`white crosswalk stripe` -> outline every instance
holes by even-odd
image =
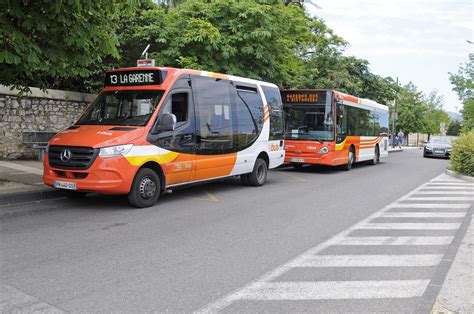
[[[297,261],[289,265],[292,267],[409,267],[432,266],[438,265],[442,258],[442,254],[425,254],[423,255],[318,255],[310,257]]]
[[[390,229],[411,230],[415,229],[418,230],[426,230],[424,229],[433,230],[454,230],[459,229],[460,223],[371,223],[360,227],[359,229]]]
[[[413,298],[423,296],[430,282],[430,268],[439,266],[444,256],[443,247],[449,246],[454,240],[453,233],[461,227],[462,221],[470,211],[474,197],[474,184],[451,178],[443,174],[414,190],[398,200],[328,240],[309,250],[285,264],[280,266],[238,290],[209,304],[198,312],[205,313],[220,311],[237,301],[243,302],[258,301],[290,301],[345,300]],[[305,274],[320,272],[322,268],[331,268],[340,270],[336,281],[331,276],[325,281],[319,273],[316,279],[304,281],[304,277],[315,278]],[[354,281],[349,274],[347,280],[340,280],[341,272],[352,273],[362,271]],[[374,276],[383,271],[383,280],[374,280]],[[408,272],[403,276],[397,277],[400,273],[393,269]],[[291,279],[295,272],[301,274],[295,277],[300,280]],[[284,280],[278,280],[285,273]],[[367,281],[363,277],[369,273]],[[417,278],[409,278],[413,274]]]
[[[417,203],[400,203],[396,204],[393,204],[389,207],[394,208],[448,208],[467,209],[471,207],[471,205],[469,204],[459,204],[453,203],[441,204],[437,204]]]
[[[256,300],[313,300],[336,299],[361,299],[384,298],[389,295],[393,298],[404,298],[417,296],[421,296],[429,283],[429,280],[395,280],[391,281],[335,281],[313,282],[269,282],[261,283],[240,292],[237,296],[239,299]]]
[[[469,201],[474,200],[474,196],[472,197],[411,197],[407,198],[407,200],[424,201]]]
[[[428,237],[403,237],[405,236],[397,237],[377,237],[348,237],[344,238],[336,243],[339,245],[447,245],[451,243],[454,237],[450,236]]]
[[[463,218],[465,217],[467,212],[388,212],[381,215],[381,217],[394,218]]]

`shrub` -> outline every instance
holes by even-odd
[[[474,132],[470,131],[463,134],[453,143],[451,153],[450,162],[453,170],[465,175],[474,176]]]

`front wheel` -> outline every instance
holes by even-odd
[[[268,167],[264,159],[258,158],[255,163],[254,168],[252,172],[245,175],[244,176],[246,177],[245,181],[248,182],[248,185],[257,187],[261,186],[265,183],[267,175],[267,171]]]
[[[161,189],[160,180],[158,174],[154,170],[147,168],[143,168],[138,171],[135,177],[130,191],[128,195],[129,203],[133,206],[140,208],[149,207],[155,204],[158,199],[160,195],[160,187]]]
[[[355,161],[355,156],[354,149],[351,147],[348,153],[347,162],[347,164],[343,165],[342,169],[346,171],[352,170],[351,169]]]

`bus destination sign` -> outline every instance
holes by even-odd
[[[324,104],[326,101],[326,91],[281,91],[282,99],[283,103],[294,104],[315,104],[320,103]]]
[[[158,85],[162,83],[162,74],[160,70],[148,70],[142,69],[144,70],[121,71],[111,72],[107,72],[105,80],[105,86],[125,86],[148,85]]]

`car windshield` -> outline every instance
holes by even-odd
[[[115,125],[138,126],[144,126],[150,118],[164,93],[164,91],[119,91],[103,92],[97,97],[78,122],[77,124],[84,125]]]
[[[433,144],[451,144],[451,143],[450,139],[444,138],[434,138],[429,141],[429,142]]]
[[[297,140],[306,140],[329,141],[334,140],[334,130],[333,113],[330,105],[295,105],[286,107],[286,116],[288,122],[286,126],[286,139]]]

